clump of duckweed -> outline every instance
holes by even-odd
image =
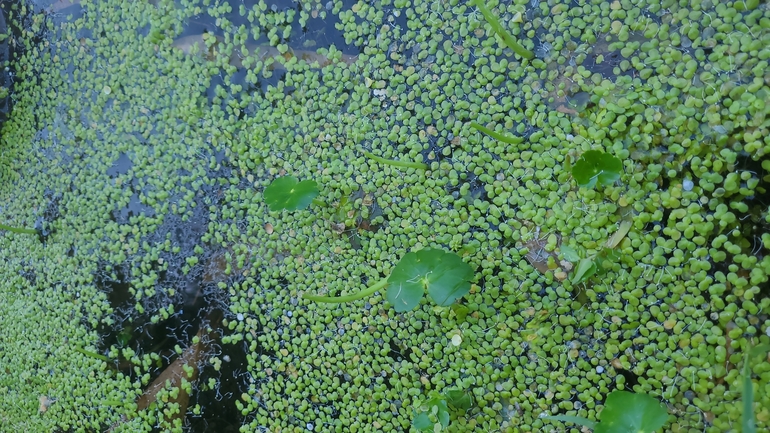
[[[450,430],[549,429],[540,414],[598,419],[614,390],[644,393],[667,403],[670,430],[725,431],[741,421],[741,361],[747,348],[770,342],[768,217],[767,66],[770,11],[763,5],[716,2],[489,2],[486,8],[536,56],[531,59],[502,43],[474,2],[391,1],[257,2],[250,7],[227,1],[106,2],[78,1],[65,10],[35,9],[15,43],[27,49],[18,61],[14,111],[4,126],[0,199],[6,221],[27,221],[47,206],[46,190],[62,194],[45,247],[31,236],[0,236],[3,263],[0,290],[0,404],[4,426],[17,431],[91,430],[108,431],[194,430],[210,422],[226,430],[409,430],[415,405],[446,389],[470,389],[475,407],[450,415]],[[384,293],[333,309],[303,299],[306,294],[344,295],[389,276],[405,253],[429,248],[451,251],[476,271],[476,281],[454,310],[423,304],[408,312],[393,312],[383,301]],[[203,322],[219,340],[198,363],[198,381],[180,385],[191,399],[181,418],[180,390],[165,389],[156,403],[138,411],[136,401],[156,378],[191,348]],[[319,182],[327,206],[300,212],[270,212],[261,191],[273,180],[288,175]],[[569,163],[594,149],[621,160],[623,179],[596,189],[577,187]],[[768,426],[767,360],[758,359],[752,373],[758,431]],[[608,247],[618,254],[587,281],[573,280],[576,263],[564,258],[565,245],[579,252],[577,259],[597,258]],[[216,422],[219,409],[240,425]],[[210,311],[222,311],[222,322],[204,321]],[[382,163],[386,160],[422,164],[414,167]],[[156,348],[143,334],[162,340]]]

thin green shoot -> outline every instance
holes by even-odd
[[[388,159],[383,158],[375,155],[370,152],[364,150],[363,152],[365,156],[379,163],[393,166],[403,168],[410,168],[426,170],[430,167],[427,164],[418,162],[400,161]]]
[[[470,126],[487,135],[499,141],[510,144],[514,144],[514,145],[522,143],[524,141],[524,137],[517,136],[513,137],[498,133],[490,129],[483,126],[476,122],[471,122]]]
[[[345,303],[365,298],[386,287],[388,283],[388,279],[384,278],[366,289],[354,294],[333,297],[308,294],[303,295],[304,298],[315,302],[326,303]]]
[[[9,231],[14,233],[25,234],[38,234],[38,231],[35,229],[21,228],[13,227],[3,224],[0,223],[0,230],[4,230]]]
[[[756,422],[753,411],[754,395],[753,385],[751,379],[751,358],[761,354],[767,353],[770,349],[770,345],[763,344],[747,350],[744,356],[744,364],[742,370],[743,379],[742,382],[742,404],[743,408],[742,412],[741,423],[743,433],[757,433]]]
[[[527,59],[531,59],[535,57],[534,53],[521,45],[504,29],[499,21],[486,6],[482,0],[473,0],[474,4],[479,10],[493,29],[503,40],[508,47],[520,56]]]
[[[109,358],[103,355],[90,351],[77,347],[72,347],[73,349],[74,350],[89,357],[93,358],[98,359],[105,362],[110,362]]]

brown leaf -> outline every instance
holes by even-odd
[[[52,404],[57,400],[53,399],[50,399],[48,396],[42,395],[40,396],[39,397],[39,413],[45,413]]]

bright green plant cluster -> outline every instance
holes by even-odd
[[[360,292],[351,295],[332,297],[304,294],[306,299],[324,303],[342,303],[361,299],[387,287],[386,298],[394,307],[397,312],[409,311],[417,307],[425,293],[435,303],[440,306],[449,306],[470,291],[470,281],[473,277],[473,269],[456,254],[438,249],[427,248],[404,255],[388,278],[383,279]],[[299,181],[290,175],[274,179],[264,192],[264,200],[272,211],[287,210],[291,211],[306,209],[310,204],[325,205],[322,201],[316,199],[319,193],[317,182],[310,180]],[[423,169],[427,168],[426,164],[388,160],[378,157],[368,152],[363,152],[370,158],[378,162],[398,167]]]

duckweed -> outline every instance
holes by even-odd
[[[485,3],[525,51],[498,42],[477,2],[303,0],[298,5],[260,1],[249,7],[221,0],[134,2],[83,1],[48,5],[18,5],[9,16],[13,43],[23,49],[9,64],[16,72],[13,113],[3,125],[0,188],[3,219],[13,226],[30,226],[41,215],[49,233],[42,243],[31,236],[1,235],[0,336],[0,417],[14,431],[102,431],[203,430],[407,431],[413,423],[415,406],[446,389],[470,390],[475,406],[450,415],[450,430],[542,430],[552,424],[540,415],[599,419],[615,390],[666,400],[671,431],[725,431],[742,422],[745,377],[753,384],[757,430],[767,429],[770,401],[766,359],[756,359],[747,375],[739,365],[749,347],[770,343],[769,253],[767,106],[768,9],[755,2],[569,2]],[[405,253],[431,248],[454,253],[477,273],[467,292],[449,309],[425,303],[399,313],[386,307],[387,291],[332,309],[304,298],[309,293],[348,294],[392,274]],[[139,411],[136,400],[190,346],[201,328],[210,334],[212,351],[201,358],[198,379],[160,393],[154,403]],[[262,191],[274,179],[289,175],[318,182],[326,205],[299,212],[271,212]],[[621,181],[588,190],[571,181],[572,163],[594,148],[621,160]],[[563,257],[565,245],[597,258],[608,245],[618,253],[584,284],[571,281],[578,264]],[[186,414],[176,400],[188,394]],[[221,322],[205,318],[221,312]]]

